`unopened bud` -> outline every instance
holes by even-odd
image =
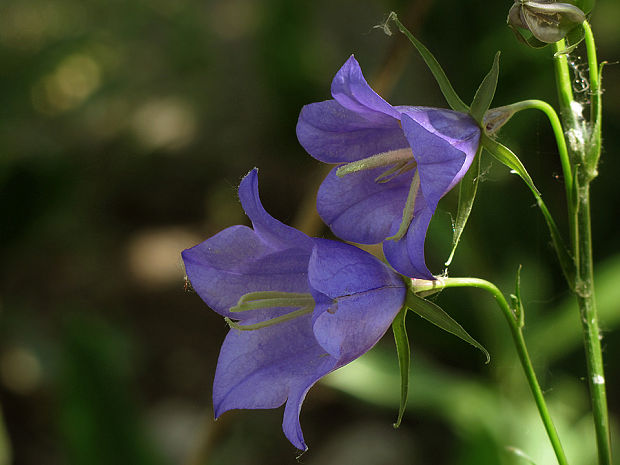
[[[541,47],[565,38],[569,32],[577,26],[583,23],[586,19],[585,15],[581,9],[569,3],[558,3],[552,0],[540,0],[536,1],[524,0],[516,0],[509,12],[507,22],[519,40],[533,47]],[[533,36],[528,39],[520,30],[528,30]]]

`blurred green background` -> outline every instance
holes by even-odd
[[[71,464],[295,464],[297,454],[281,433],[281,410],[231,412],[213,423],[210,395],[219,346],[228,328],[195,294],[185,292],[180,251],[245,218],[236,197],[236,184],[254,166],[260,167],[261,196],[268,212],[315,235],[329,236],[312,215],[313,196],[325,170],[296,143],[295,124],[302,105],[329,98],[330,78],[353,52],[370,80],[394,104],[445,106],[439,90],[421,61],[397,33],[390,38],[375,26],[393,9],[435,53],[463,100],[470,101],[496,50],[503,50],[496,106],[534,97],[556,102],[550,50],[531,50],[519,45],[504,22],[511,2],[465,2],[461,0],[205,0],[1,0],[0,17],[0,397],[4,426],[0,426],[0,465]],[[400,390],[394,345],[389,334],[372,352],[311,390],[301,415],[309,451],[297,461],[307,464],[527,464],[519,450],[539,464],[555,463],[511,345],[509,332],[491,298],[473,290],[450,290],[435,299],[492,352],[489,366],[479,352],[410,314],[408,325],[413,351],[410,403],[401,429],[393,430]],[[526,314],[526,337],[553,415],[573,465],[594,463],[593,439],[577,311],[556,264],[543,221],[523,183],[486,157],[477,203],[449,274],[489,278],[509,294],[520,263]],[[620,248],[617,241],[620,204],[616,174],[620,171],[620,67],[611,65],[604,69],[604,152],[599,177],[593,185],[594,245],[609,394],[617,456],[620,372]],[[565,226],[561,171],[549,126],[540,114],[520,113],[500,136],[524,161],[561,226]],[[602,60],[614,62],[620,57],[620,4],[614,0],[599,0],[591,18]],[[439,274],[450,248],[450,213],[455,211],[456,198],[453,192],[442,201],[426,245],[430,268]],[[578,73],[585,69],[581,48],[572,56]]]

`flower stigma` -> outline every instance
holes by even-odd
[[[396,165],[378,177],[376,181],[380,182],[378,180],[395,172],[394,169],[395,167],[397,172],[410,162],[414,161],[412,152],[410,148],[404,148],[393,150],[376,154],[366,158],[348,163],[338,168],[336,174],[339,178],[348,174],[380,167],[386,167],[392,165]]]
[[[402,220],[399,229],[395,235],[385,238],[388,240],[399,240],[403,238],[407,232],[414,216],[415,201],[420,187],[420,180],[418,171],[417,170],[413,177],[410,187],[408,196],[403,211]]]
[[[255,330],[271,326],[288,321],[303,315],[310,313],[314,310],[315,302],[310,293],[299,293],[272,291],[261,291],[244,294],[239,300],[236,306],[231,307],[229,311],[233,313],[262,309],[285,308],[294,308],[299,309],[289,313],[257,323],[244,325],[225,317],[226,323],[232,328],[245,331]]]

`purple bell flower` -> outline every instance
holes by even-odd
[[[271,217],[264,209],[259,199],[257,170],[253,170],[240,182],[239,195],[243,207],[254,228],[239,225],[230,227],[192,248],[183,251],[182,255],[190,282],[202,299],[214,310],[228,319],[231,329],[222,346],[217,366],[213,389],[213,399],[216,418],[230,409],[257,409],[276,408],[285,403],[283,431],[293,445],[302,450],[307,449],[299,422],[301,405],[310,387],[322,377],[357,358],[374,346],[390,326],[405,300],[405,284],[399,276],[373,256],[353,246],[335,241],[311,238]]]
[[[307,152],[318,160],[339,165],[331,171],[320,187],[317,199],[317,211],[336,236],[344,240],[367,244],[383,242],[383,248],[387,261],[401,274],[415,278],[435,279],[425,264],[424,243],[429,223],[440,199],[460,181],[470,166],[479,146],[480,128],[470,115],[449,110],[409,106],[392,106],[369,87],[355,58],[351,56],[334,77],[331,88],[333,99],[304,106],[300,114],[297,129],[298,139]]]

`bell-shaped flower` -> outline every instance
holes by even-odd
[[[323,239],[314,239],[276,220],[265,211],[259,199],[257,173],[254,169],[240,182],[239,195],[243,207],[254,228],[239,225],[230,227],[192,248],[183,251],[182,255],[189,280],[199,295],[213,310],[226,317],[231,328],[222,346],[217,366],[213,389],[215,417],[231,409],[259,409],[276,408],[285,403],[283,429],[286,436],[295,447],[304,451],[306,447],[299,421],[301,405],[310,387],[323,376],[355,359],[373,347],[390,326],[405,300],[405,284],[399,276],[373,256],[351,245]]]
[[[320,161],[339,165],[332,170],[320,187],[317,199],[317,208],[320,216],[337,236],[348,241],[367,244],[383,242],[383,249],[388,262],[399,272],[412,278],[435,279],[427,267],[424,256],[424,243],[428,225],[440,199],[460,181],[470,166],[479,146],[480,128],[470,115],[449,110],[414,106],[392,106],[370,88],[363,76],[358,63],[352,55],[338,72],[332,82],[331,92],[334,99],[307,105],[302,109],[297,126],[298,139],[309,154]]]

